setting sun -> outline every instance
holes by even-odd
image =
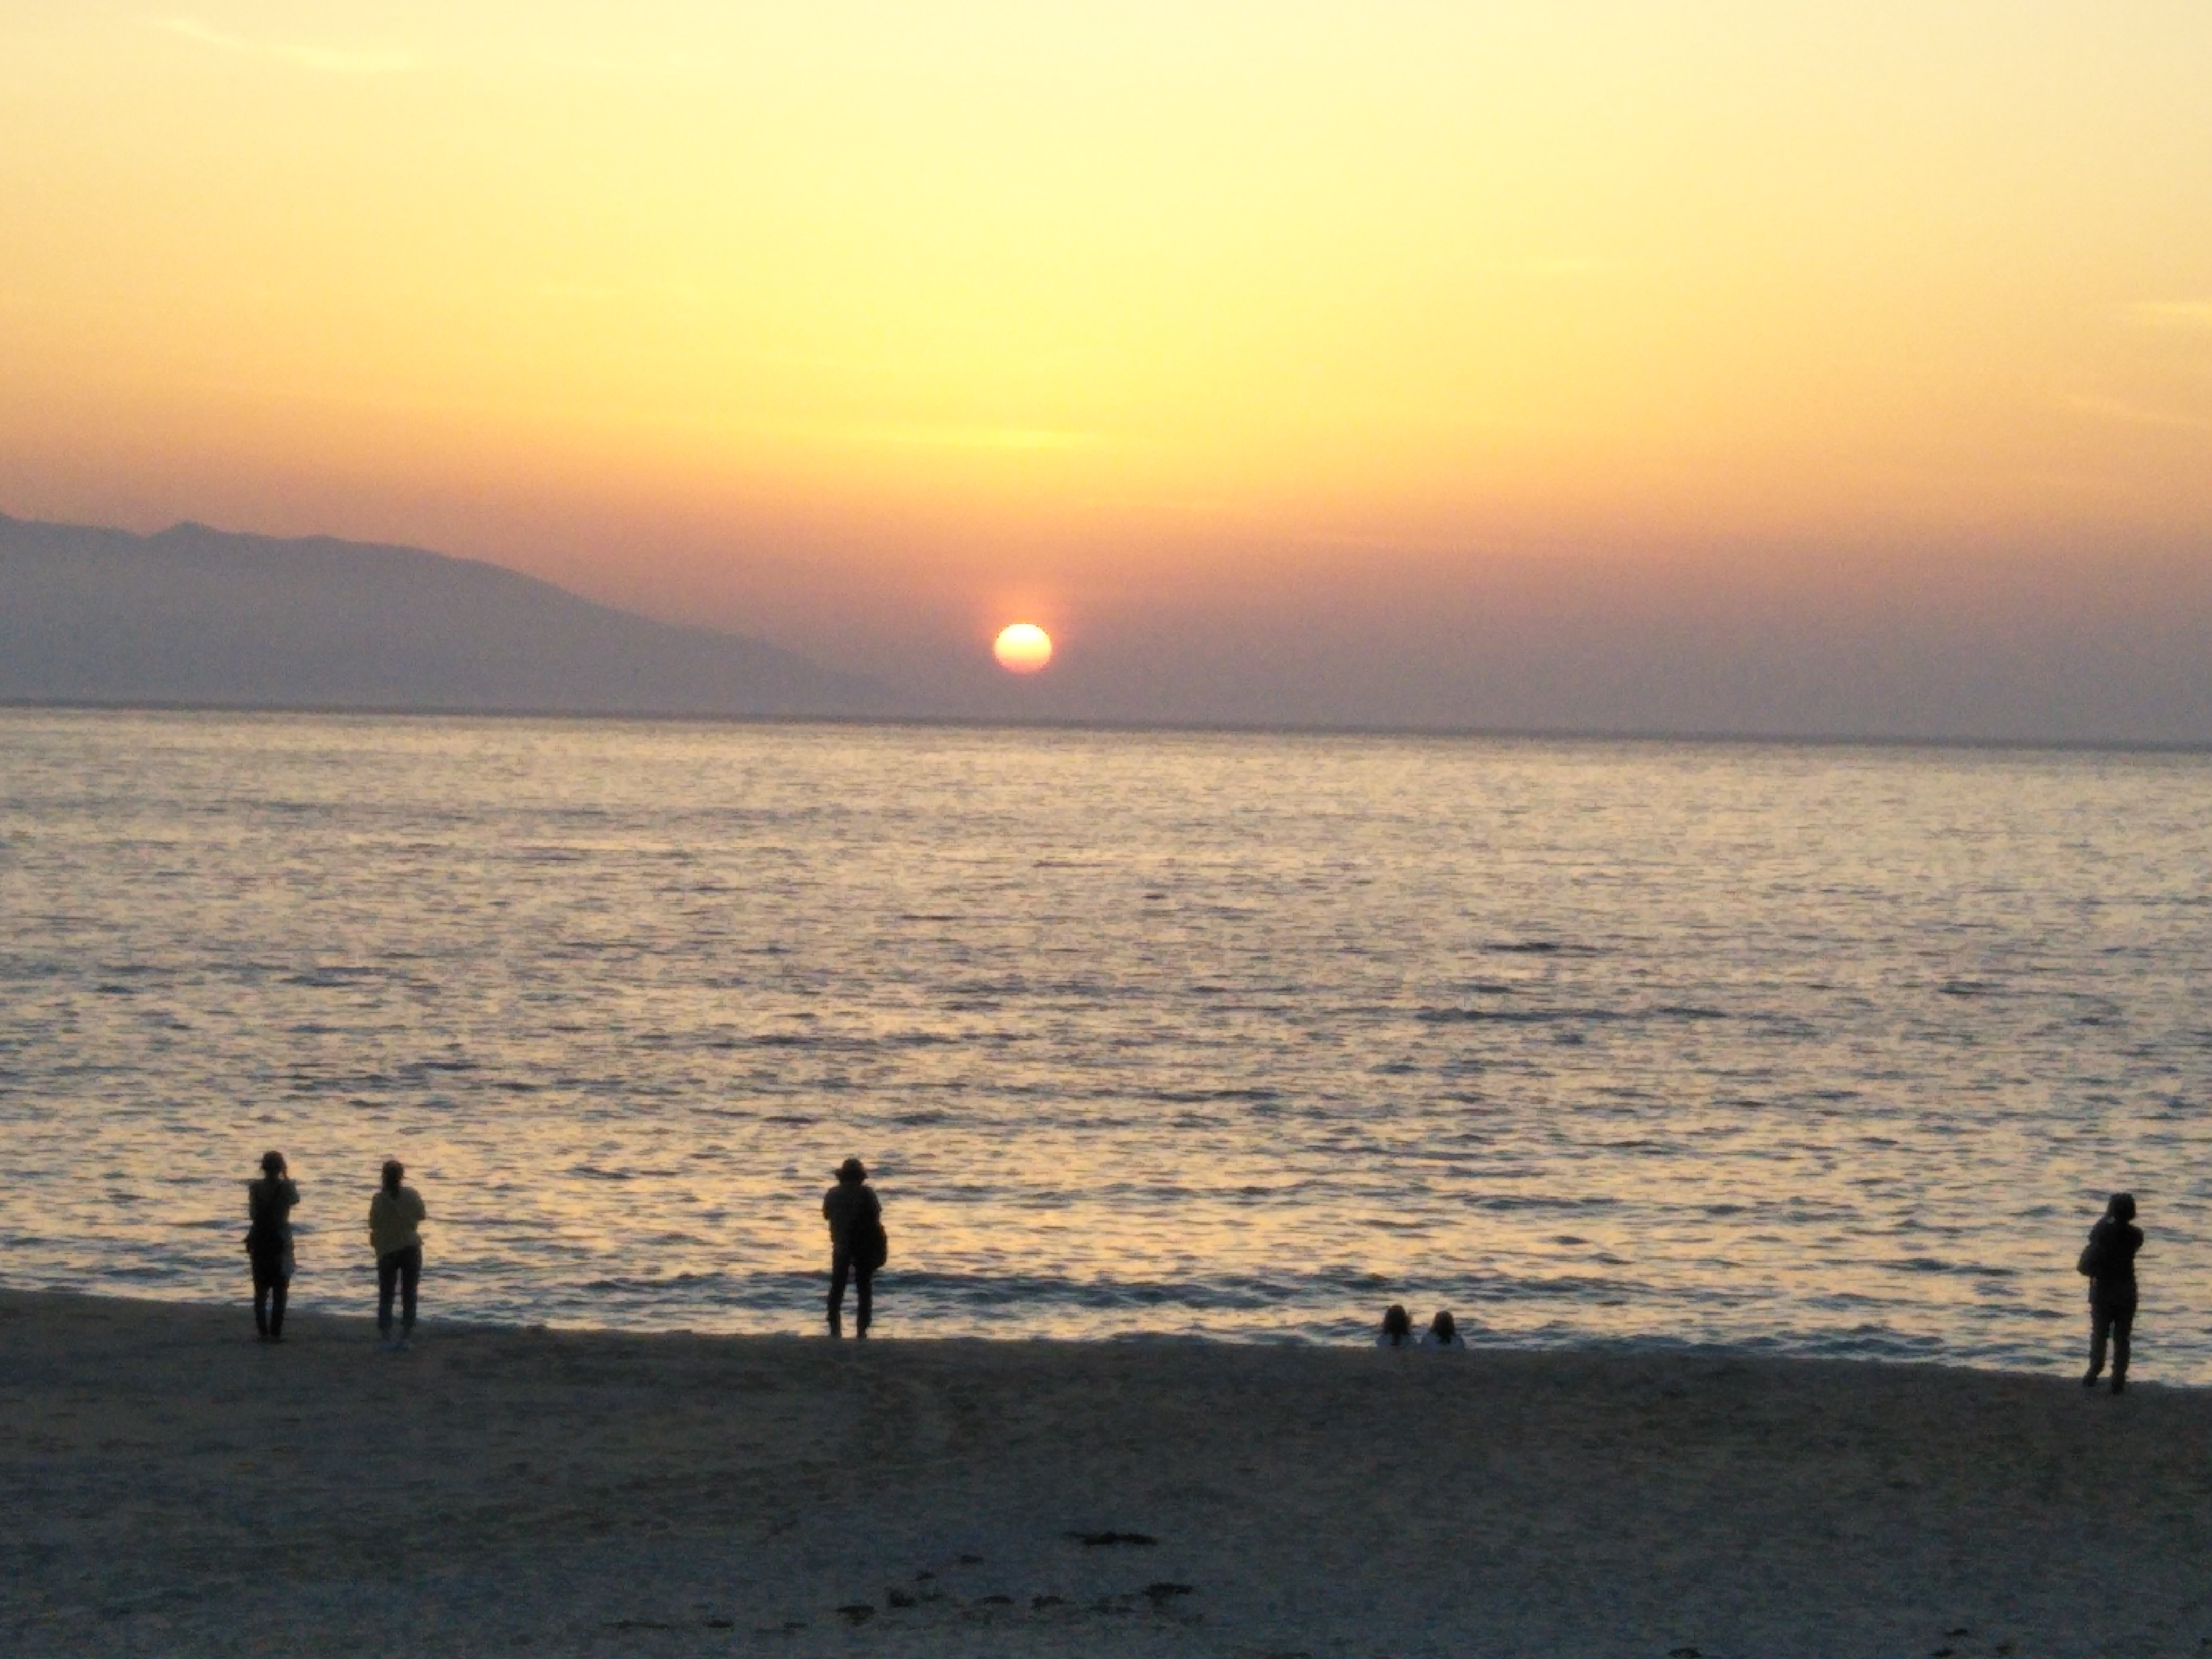
[[[1001,667],[1016,674],[1031,674],[1042,669],[1051,660],[1054,645],[1046,630],[1033,623],[1019,622],[1008,625],[997,635],[994,646],[994,655]]]

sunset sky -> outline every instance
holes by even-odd
[[[0,512],[151,529],[188,517],[234,529],[405,541],[494,560],[655,616],[738,629],[975,711],[1138,717],[2212,738],[2212,6],[2172,3],[556,3],[556,0],[156,4],[0,1]],[[992,636],[1017,617],[1044,623],[1060,647],[1048,671],[1017,680],[992,665]]]

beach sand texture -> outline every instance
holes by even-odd
[[[2119,1400],[2058,1377],[1682,1352],[1408,1353],[1206,1345],[829,1341],[428,1328],[414,1353],[380,1353],[366,1322],[297,1318],[281,1348],[256,1344],[246,1310],[0,1292],[0,1648],[11,1654],[1132,1654],[2046,1655],[2212,1653],[2212,1393],[2140,1384]]]

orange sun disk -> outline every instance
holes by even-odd
[[[1002,668],[1017,674],[1031,674],[1042,669],[1050,661],[1054,649],[1052,640],[1044,629],[1031,623],[1018,622],[1005,627],[997,635],[993,647],[994,658]]]

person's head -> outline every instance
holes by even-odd
[[[2131,1194],[2122,1193],[2112,1194],[2108,1203],[2107,1214],[2124,1223],[2131,1221],[2136,1213],[2136,1202]]]
[[[287,1168],[286,1161],[282,1153],[271,1149],[263,1155],[260,1161],[260,1166],[264,1175],[272,1177],[281,1176],[286,1173]]]
[[[848,1157],[836,1170],[836,1177],[841,1182],[855,1183],[865,1182],[867,1178],[867,1171],[861,1161],[856,1157]]]
[[[1439,1310],[1433,1317],[1431,1331],[1439,1342],[1448,1343],[1453,1340],[1455,1334],[1455,1322],[1452,1314],[1448,1310]]]
[[[381,1168],[382,1188],[388,1194],[397,1196],[400,1190],[404,1173],[404,1165],[398,1159],[387,1159]]]
[[[1403,1343],[1410,1334],[1410,1317],[1403,1304],[1393,1304],[1386,1310],[1382,1321],[1382,1334],[1394,1343]]]

